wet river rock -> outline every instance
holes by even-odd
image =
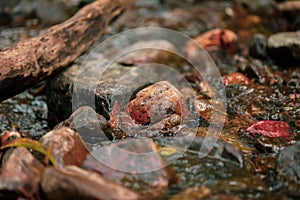
[[[280,80],[275,80],[281,78],[280,76],[276,77],[275,75],[277,75],[271,72],[270,66],[263,64],[260,60],[256,59],[254,60],[253,60],[249,63],[250,64],[240,68],[240,70],[244,75],[252,80],[257,81],[262,84],[267,85],[274,84],[274,82],[280,82]]]
[[[294,144],[286,148],[280,152],[277,159],[276,170],[278,174],[279,179],[282,181],[284,188],[283,190],[288,192],[287,193],[291,195],[300,196],[300,143],[299,141]]]
[[[250,42],[249,47],[250,55],[256,58],[262,58],[262,59],[266,58],[267,54],[266,50],[267,46],[267,41],[266,37],[262,34],[256,33],[258,34],[253,35],[253,36]]]
[[[80,165],[85,159],[88,154],[88,151],[84,143],[81,139],[79,134],[73,130],[69,128],[65,127],[61,127],[61,128],[56,129],[49,132],[43,136],[40,140],[41,143],[51,151],[55,158],[59,166],[68,165]]]
[[[41,199],[39,191],[39,184],[41,175],[44,169],[44,166],[26,149],[22,147],[17,147],[19,148],[14,149],[5,164],[1,171],[0,180],[0,199],[7,199],[21,197],[28,199],[39,200]]]
[[[78,78],[75,83],[80,87],[77,91],[73,91],[75,79],[79,72],[80,68],[80,64],[75,64],[49,81],[47,92],[48,118],[50,126],[54,126],[62,121],[66,119],[78,108],[82,106],[95,106],[96,112],[102,115],[107,119],[109,119],[110,103],[110,98],[112,94],[119,96],[125,94],[121,92],[125,90],[127,86],[114,87],[119,77],[130,70],[122,65],[114,64],[110,67],[109,73],[104,73],[101,79],[95,92],[89,84],[95,83],[95,78],[101,78],[94,75],[98,73],[99,67],[93,67],[99,65],[99,61],[95,60],[87,61],[88,72],[85,72],[86,76]],[[75,96],[72,96],[72,92],[76,92],[79,97],[72,105],[72,99]],[[91,98],[95,98],[95,104],[91,105]]]
[[[119,139],[126,136],[124,132],[117,130],[113,129],[105,118],[94,111],[91,107],[87,106],[83,106],[79,108],[67,119],[55,126],[54,129],[58,129],[62,127],[68,127],[73,130],[77,132],[86,144],[93,144],[113,139]]]
[[[282,32],[274,34],[270,36],[267,42],[268,50],[269,54],[273,59],[281,61],[283,60],[287,62],[291,59],[300,62],[300,39],[299,41],[300,35],[300,31],[296,31],[294,32]]]
[[[110,124],[115,128],[121,127],[126,128],[130,133],[135,128],[140,128],[148,130],[156,129],[159,131],[164,130],[166,131],[180,124],[183,119],[182,118],[183,115],[188,115],[188,110],[184,98],[179,90],[174,86],[167,81],[160,81],[141,90],[137,92],[134,98],[124,106],[125,105],[121,106],[117,100],[114,104],[110,116]]]
[[[181,113],[185,104],[183,97],[179,90],[174,87],[173,85],[166,81],[161,82],[157,83],[145,88],[137,93],[135,98],[129,102],[128,108],[129,113],[131,117],[136,123],[145,125],[150,123],[157,122],[161,120],[166,117],[168,117],[173,114],[181,115]]]
[[[201,34],[195,38],[194,39],[198,45],[199,45],[204,49],[208,51],[223,50],[229,53],[235,53],[237,50],[237,36],[233,31],[226,29],[213,29]],[[192,58],[196,56],[197,56],[197,51],[196,51],[198,47],[196,46],[195,45],[194,41],[189,41],[186,46],[186,51],[185,49],[188,58]]]
[[[291,20],[297,18],[295,17],[299,17],[300,7],[300,2],[296,0],[286,0],[288,1],[284,1],[278,4],[278,8],[281,13],[289,19]]]
[[[141,196],[127,189],[112,182],[100,175],[96,173],[87,171],[82,169],[75,166],[67,166],[63,168],[54,168],[52,167],[46,168],[42,176],[41,182],[41,186],[43,193],[44,198],[47,200],[62,200],[69,199],[92,200],[117,200],[121,199],[128,200],[138,200],[143,199]]]

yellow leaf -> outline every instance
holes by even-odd
[[[57,164],[55,159],[53,155],[44,145],[37,141],[26,138],[20,138],[15,140],[14,140],[0,147],[0,151],[1,150],[8,148],[15,147],[25,147],[25,148],[34,150],[42,154],[47,157],[52,164],[54,166],[58,165]]]
[[[163,156],[169,156],[175,154],[177,152],[176,148],[170,147],[163,147],[159,149],[160,154]]]

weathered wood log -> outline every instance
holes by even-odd
[[[97,0],[78,11],[73,17],[62,23],[54,26],[48,29],[42,34],[40,36],[19,42],[14,46],[6,49],[0,53],[0,102],[21,92],[39,82],[56,73],[72,62],[84,52],[88,50],[91,45],[102,35],[107,32],[108,24],[134,2],[134,0]]]

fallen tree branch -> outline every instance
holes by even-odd
[[[0,102],[19,93],[59,71],[72,62],[84,52],[88,50],[91,45],[102,35],[107,32],[108,24],[116,17],[122,13],[122,11],[132,4],[135,0],[98,0],[86,6],[77,12],[73,17],[62,23],[54,26],[48,29],[41,35],[18,43],[14,46],[6,49],[0,53]]]

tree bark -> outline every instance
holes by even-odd
[[[54,26],[48,29],[40,36],[19,42],[14,46],[6,49],[0,52],[0,102],[21,92],[61,70],[76,59],[76,58],[89,49],[90,46],[102,35],[107,32],[108,25],[112,20],[118,16],[128,7],[133,4],[134,0],[97,0],[78,11],[73,17],[62,23]]]

